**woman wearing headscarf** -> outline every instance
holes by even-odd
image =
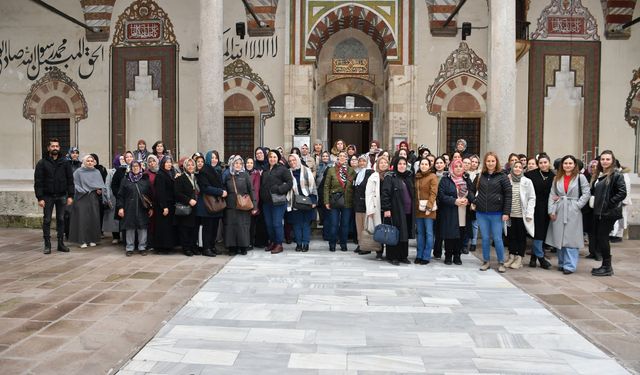
[[[72,172],[74,172],[80,168],[81,168],[83,163],[80,159],[80,153],[78,147],[70,147],[67,154],[66,158],[71,166]],[[70,229],[71,214],[73,210],[73,204],[67,205],[65,207],[64,219],[65,223],[64,229],[66,239],[69,239]]]
[[[156,204],[155,179],[159,170],[159,162],[158,157],[152,154],[148,154],[146,161],[146,165],[147,167],[144,172],[148,179],[150,184],[150,194],[149,198],[152,200],[154,207]],[[153,238],[155,234],[155,229],[154,220],[150,220],[148,227],[147,236],[147,240],[148,244],[154,244]],[[148,247],[152,250],[151,246]]]
[[[269,251],[273,254],[277,254],[283,251],[282,243],[284,239],[283,219],[286,208],[286,195],[293,186],[293,182],[290,172],[280,162],[280,154],[274,150],[270,150],[267,156],[269,167],[262,172],[260,192],[260,198],[263,202],[263,209],[266,226],[268,233],[270,244],[264,251]],[[285,200],[282,201],[283,196],[285,196]],[[275,203],[273,198],[277,198]]]
[[[432,171],[429,159],[425,157],[419,161],[417,172],[415,176],[416,204],[417,246],[417,253],[414,263],[426,265],[430,263],[432,250],[434,242],[434,222],[437,216],[437,211],[431,210],[435,207],[438,190],[438,179]],[[420,201],[426,201],[426,204],[421,207]]]
[[[199,153],[197,153],[192,156],[196,163],[196,177],[200,193],[197,198],[197,204],[195,208],[196,214],[202,226],[202,255],[212,257],[217,256],[217,251],[215,246],[215,242],[218,231],[219,222],[223,215],[224,211],[216,212],[211,212],[207,210],[205,203],[205,196],[210,196],[216,199],[223,199],[227,196],[227,192],[225,191],[220,173],[210,164],[206,164],[206,158]]]
[[[381,224],[382,220],[381,195],[382,185],[385,175],[389,169],[389,159],[385,156],[381,156],[376,160],[375,167],[375,171],[369,178],[366,185],[365,192],[366,201],[367,229],[371,233],[377,225]],[[381,245],[379,249],[376,250],[376,260],[382,260],[383,258],[384,245]]]
[[[326,208],[324,202],[324,182],[327,172],[333,165],[328,151],[321,151],[320,158],[317,164],[316,180],[315,181],[318,193],[319,200],[318,202],[317,209],[319,218],[319,222],[322,226],[323,240],[328,240],[329,227],[328,222],[329,216],[329,212]]]
[[[362,233],[365,228],[366,210],[366,188],[368,180],[374,171],[371,169],[367,168],[368,162],[368,158],[367,154],[363,154],[357,159],[356,177],[353,183],[354,187],[353,209],[355,213],[354,216],[356,236],[358,243],[358,248],[354,251],[362,255],[369,254],[377,249],[363,249],[361,241]]]
[[[408,240],[413,237],[415,215],[414,214],[414,180],[412,174],[408,168],[408,163],[407,159],[403,157],[399,157],[393,171],[386,174],[382,184],[381,201],[381,206],[384,216],[383,222],[389,222],[399,230],[399,241],[397,245],[393,246],[387,246],[387,260],[394,265],[399,265],[400,262],[409,264],[408,255]]]
[[[96,163],[94,168],[99,171],[102,177],[104,183],[105,181],[106,184],[106,178],[108,173],[105,167],[102,165],[100,163],[98,155],[94,153],[89,154],[92,156]],[[102,228],[103,221],[106,204],[105,200],[104,199],[104,191],[103,189],[103,194],[101,198],[101,201],[99,205],[100,217],[100,227]]]
[[[223,169],[222,164],[221,166],[219,152],[216,150],[210,150],[205,156],[205,165],[209,165],[215,169],[221,175],[222,175]]]
[[[176,172],[173,165],[173,160],[170,155],[166,155],[161,160],[159,164],[159,170],[156,176],[154,184],[155,193],[156,209],[153,219],[156,232],[152,244],[154,249],[158,252],[165,253],[171,250],[176,245],[176,228],[174,225],[174,214],[175,206],[174,189]]]
[[[96,160],[90,155],[85,155],[82,160],[82,167],[76,170],[73,175],[75,188],[74,203],[71,218],[70,241],[81,244],[80,247],[95,246],[101,237],[100,210],[102,191],[106,188],[100,172],[95,168]]]
[[[142,162],[138,161],[132,161],[129,170],[120,187],[118,194],[118,214],[121,218],[121,224],[126,233],[126,245],[125,252],[126,256],[132,256],[135,248],[136,235],[137,235],[138,249],[143,256],[147,255],[147,231],[149,220],[153,212],[152,206],[147,204],[145,197],[149,197],[151,190],[150,184],[148,178],[142,171]]]
[[[141,139],[137,141],[136,149],[133,153],[134,159],[143,163],[147,160],[149,153],[147,149],[146,141],[142,139]]]
[[[261,209],[262,203],[260,199],[260,192],[261,170],[257,170],[255,167],[255,159],[250,157],[245,160],[245,169],[251,180],[255,199],[256,201],[256,210],[254,214],[252,211],[250,233],[250,245],[248,250],[251,250],[255,247],[262,247],[266,246],[267,236],[265,229],[264,217]]]
[[[175,180],[174,189],[174,195],[176,204],[180,203],[191,208],[189,214],[180,216],[174,214],[174,219],[175,223],[178,227],[180,242],[184,255],[189,256],[193,256],[196,249],[198,235],[198,231],[196,213],[197,196],[200,192],[195,174],[196,165],[194,160],[185,156],[181,160],[182,172]]]
[[[443,245],[444,241],[441,235],[440,223],[440,219],[439,215],[436,215],[436,219],[434,222],[434,237],[433,254],[433,258],[437,259],[441,259],[442,254],[443,250]],[[443,177],[447,174],[447,163],[444,157],[440,156],[435,158],[432,169],[432,173],[436,176],[438,184]]]
[[[123,161],[117,169],[114,174],[111,183],[111,190],[116,197],[116,202],[118,197],[117,195],[123,180],[128,172],[131,162],[134,161],[133,153],[130,151],[126,151],[122,157]],[[120,224],[119,238],[121,239],[121,243],[125,241],[125,234],[123,229],[121,223]],[[114,218],[119,221],[121,220],[116,209],[114,213]],[[116,204],[117,207],[117,201]]]
[[[286,221],[290,223],[293,227],[294,237],[296,244],[295,251],[302,252],[308,252],[311,233],[310,225],[315,215],[314,209],[317,203],[317,192],[314,178],[311,169],[302,164],[299,156],[292,153],[289,157],[289,170],[292,176],[293,186],[287,195],[287,213],[285,216]],[[297,209],[294,204],[296,197],[300,195],[309,197],[312,203],[311,209]]]
[[[267,160],[267,154],[269,150],[267,148],[263,147],[257,147],[254,152],[254,169],[255,169],[261,172],[269,167],[269,164]]]
[[[247,250],[251,243],[250,238],[251,214],[257,212],[257,206],[253,191],[253,187],[251,179],[244,169],[244,162],[241,156],[235,155],[229,161],[229,166],[228,173],[223,180],[223,184],[227,194],[226,198],[227,206],[224,212],[224,235],[225,245],[229,251],[229,255],[247,255]],[[239,208],[237,204],[239,196],[249,196],[254,207],[250,210],[244,210]]]
[[[113,191],[111,187],[114,174],[120,167],[122,158],[122,164],[124,161],[120,154],[116,154],[112,162],[113,168],[108,170],[105,182],[105,188],[102,193],[102,198],[105,208],[103,215],[102,228],[103,232],[112,232],[112,244],[117,244],[120,238],[119,227],[119,220],[116,219],[117,214],[116,209],[116,201],[117,191]]]
[[[353,182],[355,178],[355,171],[349,166],[346,151],[340,151],[337,155],[337,160],[334,166],[328,170],[324,183],[324,199],[325,207],[330,210],[329,235],[329,250],[332,252],[336,251],[336,245],[339,241],[341,251],[347,251],[347,240],[351,218],[351,212],[353,205]],[[334,205],[340,200],[341,207]],[[340,195],[343,198],[339,199]]]

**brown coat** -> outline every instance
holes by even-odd
[[[416,196],[415,204],[416,218],[425,218],[436,219],[437,211],[434,211],[427,215],[422,211],[418,211],[419,200],[428,200],[428,207],[432,207],[436,203],[436,199],[438,191],[438,179],[436,175],[430,171],[425,174],[418,172],[416,174],[416,180],[415,184]]]

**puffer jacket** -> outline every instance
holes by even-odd
[[[73,197],[75,192],[73,174],[70,162],[61,157],[54,159],[47,155],[36,164],[34,175],[34,189],[37,199],[41,200],[48,196],[62,196]]]
[[[502,212],[503,215],[510,215],[511,211],[512,195],[512,191],[511,184],[506,174],[500,172],[491,174],[485,173],[478,175],[477,188],[477,196],[475,202],[477,212]]]
[[[603,217],[617,220],[622,218],[622,202],[627,196],[626,186],[622,175],[616,171],[608,178],[605,176],[597,178],[597,183],[591,189],[591,194],[595,197],[594,204],[594,216],[599,218]]]
[[[261,177],[260,198],[264,203],[272,204],[271,193],[279,194],[283,195],[288,193],[293,188],[293,182],[291,174],[287,168],[280,164],[276,164],[271,168],[267,167],[263,172]]]

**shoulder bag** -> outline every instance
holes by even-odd
[[[312,209],[313,204],[310,197],[302,195],[302,194],[294,194],[293,209],[307,211]]]
[[[398,244],[399,240],[399,230],[395,226],[383,223],[376,226],[374,231],[373,238],[376,242],[390,246],[394,246]]]
[[[143,206],[146,209],[151,209],[153,206],[152,201],[148,196],[141,193],[139,189],[139,187],[137,183],[135,183],[135,186]]]
[[[192,212],[192,207],[178,202],[176,202],[175,205],[175,215],[178,216],[189,216]]]
[[[251,211],[253,208],[253,202],[251,196],[248,194],[244,194],[242,195],[238,194],[237,187],[235,179],[235,176],[232,175],[232,181],[234,186],[234,190],[236,194],[236,208],[243,211]]]
[[[203,199],[206,210],[210,213],[217,213],[223,211],[226,207],[226,200],[223,198],[205,194],[203,194]]]

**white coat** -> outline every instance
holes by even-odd
[[[365,191],[365,200],[367,220],[365,224],[365,229],[371,233],[373,233],[373,229],[382,222],[381,211],[381,184],[380,177],[378,172],[374,172],[368,179]]]
[[[520,198],[523,216],[524,225],[528,233],[532,237],[534,237],[535,231],[534,214],[536,203],[536,196],[532,181],[528,178],[522,175],[520,182]],[[529,218],[532,220],[527,220]]]

